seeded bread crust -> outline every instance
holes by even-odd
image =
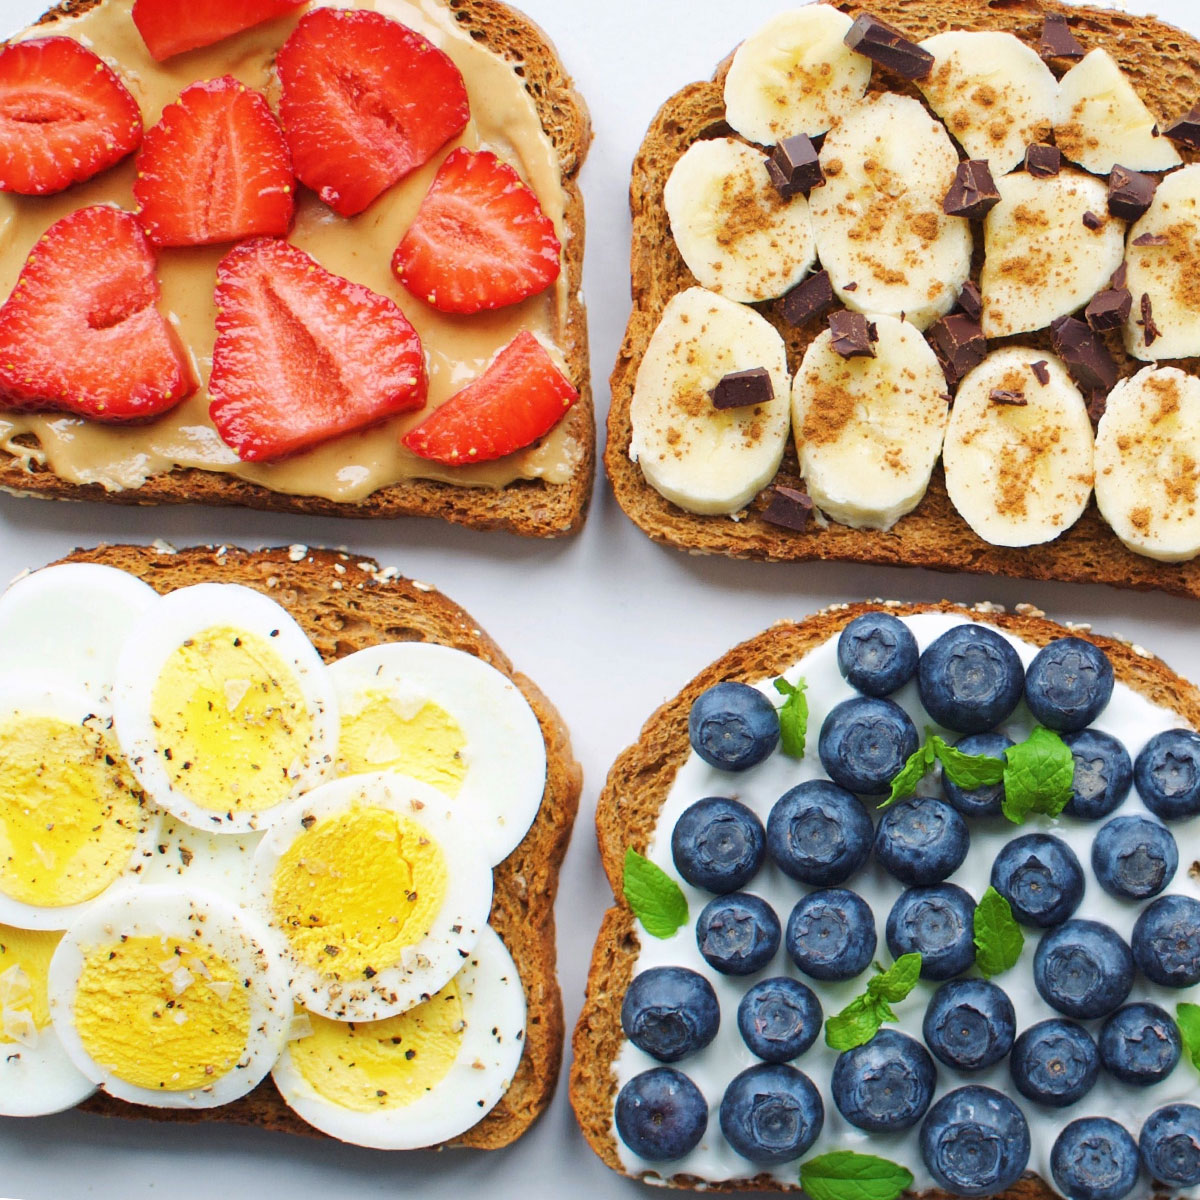
[[[663,202],[663,188],[677,159],[698,139],[734,135],[724,120],[723,86],[730,59],[725,59],[711,81],[690,84],[668,99],[652,122],[633,165],[630,199],[633,222],[631,266],[633,309],[613,373],[605,463],[618,502],[632,520],[655,541],[692,552],[777,561],[832,560],[913,566],[1034,579],[1094,582],[1200,598],[1200,557],[1189,563],[1161,563],[1127,551],[1102,519],[1093,500],[1079,522],[1055,541],[1023,550],[991,546],[972,532],[949,501],[940,464],[920,505],[886,533],[832,525],[797,533],[765,523],[761,515],[769,500],[770,486],[751,503],[742,519],[691,514],[667,501],[645,481],[640,467],[629,459],[631,432],[630,408],[638,366],[669,298],[696,283],[676,249]],[[836,0],[836,7],[854,16],[867,10],[919,40],[948,29],[1009,31],[1036,48],[1045,13],[1063,14],[1085,49],[1104,47],[1113,55],[1155,115],[1164,122],[1183,113],[1200,99],[1200,42],[1163,22],[1104,9],[1043,0]],[[777,301],[752,306],[777,327],[787,343],[790,370],[796,371],[806,347],[825,324],[814,320],[796,330],[776,315]],[[792,441],[774,483],[804,490]],[[1124,378],[1145,365],[1126,356],[1118,334],[1105,336]],[[871,90],[893,90],[921,98],[916,88],[876,69]],[[989,339],[989,349],[1017,343],[1050,349],[1047,335]],[[977,268],[982,254],[981,222],[973,222]],[[1174,362],[1193,374],[1200,370],[1200,359]],[[1180,147],[1184,160],[1196,161],[1196,153]]]
[[[753,682],[780,675],[810,651],[834,637],[854,618],[881,606],[877,603],[834,606],[799,622],[781,622],[729,651],[695,678],[647,720],[636,743],[622,752],[611,769],[596,808],[596,827],[602,861],[615,901],[605,914],[592,956],[584,1006],[574,1032],[569,1091],[571,1104],[588,1143],[608,1167],[625,1175],[613,1130],[613,1110],[618,1086],[613,1067],[623,1041],[619,1008],[630,983],[639,950],[639,931],[622,893],[623,859],[627,846],[644,853],[677,772],[690,753],[687,725],[690,706],[700,693],[723,679]],[[1007,614],[986,604],[967,609],[944,601],[937,604],[888,604],[886,610],[898,616],[934,611],[987,623],[1038,646],[1070,633],[1093,642],[1109,655],[1117,680],[1178,715],[1183,723],[1200,728],[1200,691],[1142,648],[1076,628],[1069,630],[1038,615]],[[634,1177],[679,1187],[728,1192],[750,1190],[791,1191],[766,1174],[735,1183],[709,1184],[688,1175],[666,1176],[650,1170]],[[1051,1200],[1056,1194],[1046,1182],[1030,1173],[1004,1195],[1005,1200]],[[949,1200],[943,1192],[934,1189],[922,1194],[924,1200]]]
[[[109,492],[99,484],[79,485],[64,481],[43,465],[24,466],[22,460],[0,450],[0,491],[33,498],[101,501],[126,505],[191,504],[244,507],[321,516],[373,517],[432,516],[477,529],[499,529],[529,537],[557,537],[573,533],[582,525],[590,499],[595,468],[595,423],[590,384],[586,312],[581,296],[585,232],[584,206],[577,178],[592,138],[589,112],[547,35],[531,20],[500,0],[443,0],[459,24],[475,40],[519,67],[526,89],[535,102],[544,129],[558,155],[565,197],[563,254],[568,300],[566,329],[561,347],[570,377],[581,397],[563,419],[565,429],[583,450],[573,478],[560,485],[538,480],[517,480],[501,489],[467,487],[426,480],[410,480],[384,487],[357,504],[277,492],[215,472],[182,468],[149,479],[140,488]],[[94,8],[105,0],[65,0],[41,18],[41,25]]]
[[[330,551],[307,550],[297,562],[286,548],[251,552],[233,548],[198,547],[179,551],[127,545],[105,545],[75,552],[64,561],[102,563],[137,575],[161,593],[205,581],[238,583],[268,594],[295,617],[327,663],[382,641],[433,641],[473,654],[510,677],[529,701],[541,726],[547,753],[547,781],[540,808],[528,834],[508,858],[494,868],[494,897],[489,921],[511,953],[522,978],[527,1008],[525,1049],[511,1087],[495,1108],[475,1126],[445,1146],[498,1149],[517,1139],[550,1104],[560,1071],[564,1034],[561,995],[557,980],[553,902],[581,791],[581,770],[574,758],[567,729],[552,704],[530,679],[515,671],[511,662],[468,613],[428,585],[382,573],[373,560]],[[192,1111],[135,1106],[98,1093],[79,1107],[103,1115],[169,1121],[222,1121],[323,1138],[285,1105],[269,1076],[251,1094],[219,1109]]]

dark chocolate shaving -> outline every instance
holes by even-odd
[[[982,311],[982,296],[978,286],[973,280],[967,280],[957,298],[957,306],[973,320],[977,322],[981,319]]]
[[[1116,383],[1117,367],[1107,348],[1087,324],[1076,317],[1060,317],[1050,325],[1051,346],[1063,360],[1073,378],[1082,390],[1109,390]]]
[[[875,328],[863,314],[846,310],[841,310],[830,315],[828,323],[832,338],[832,348],[845,359],[860,357],[875,357],[874,341],[877,337]]]
[[[1127,264],[1123,260],[1114,272],[1109,282],[1109,287],[1117,289],[1124,288],[1127,280]]]
[[[1131,245],[1138,247],[1152,247],[1161,246],[1167,244],[1168,238],[1164,235],[1146,232],[1133,239]]]
[[[817,150],[811,139],[802,133],[784,139],[776,146],[767,161],[767,168],[771,181],[784,199],[790,199],[798,194],[808,195],[812,189],[823,185],[825,181]]]
[[[791,325],[798,326],[824,313],[834,303],[834,294],[828,271],[821,270],[809,276],[785,294],[779,304],[780,315]]]
[[[955,178],[943,200],[943,211],[948,215],[972,218],[981,218],[1000,201],[1000,196],[986,160],[968,160],[958,165]]]
[[[849,292],[853,292],[857,290],[859,285],[855,282],[850,282],[845,285],[843,290]]]
[[[949,384],[954,385],[987,356],[987,345],[979,323],[966,314],[952,314],[938,320],[928,331],[929,339],[942,365]]]
[[[1162,130],[1163,135],[1179,144],[1191,149],[1200,149],[1200,107],[1193,107],[1183,116],[1172,122]]]
[[[1007,406],[1022,407],[1027,406],[1028,402],[1023,391],[995,388],[988,393],[990,402]]]
[[[1045,386],[1049,384],[1050,375],[1047,360],[1039,360],[1030,364],[1031,370],[1040,386]]]
[[[1037,178],[1054,177],[1060,173],[1062,161],[1061,151],[1055,146],[1043,143],[1032,143],[1027,148],[1024,161],[1025,170],[1030,175]]]
[[[1045,14],[1039,45],[1039,54],[1044,59],[1082,59],[1085,54],[1084,48],[1072,32],[1065,16],[1061,14]]]
[[[1113,167],[1108,180],[1107,204],[1110,214],[1130,222],[1137,220],[1151,205],[1157,186],[1157,180],[1152,176],[1117,165]]]
[[[1135,323],[1142,327],[1145,345],[1149,348],[1161,333],[1153,320],[1151,299],[1147,293],[1143,293],[1140,300],[1140,319]]]
[[[1109,287],[1096,294],[1085,308],[1085,319],[1091,328],[1098,331],[1112,330],[1122,327],[1130,315],[1132,304],[1132,297],[1129,289],[1122,285]]]
[[[814,509],[813,501],[806,493],[781,485],[777,485],[773,488],[770,501],[762,514],[763,521],[798,532],[806,532]]]
[[[1088,415],[1093,424],[1098,423],[1105,413],[1107,405],[1107,393],[1103,390],[1093,390],[1087,395],[1086,402]]]
[[[900,30],[868,14],[861,14],[844,36],[844,42],[848,47],[906,79],[917,80],[926,78],[932,70],[934,59],[933,54],[905,36]]]
[[[1092,231],[1096,231],[1102,228],[1105,223],[1103,218],[1089,210],[1084,213],[1082,217],[1082,222],[1085,227]]]
[[[709,393],[714,407],[719,410],[739,408],[768,403],[774,398],[773,384],[769,372],[763,366],[726,374]]]

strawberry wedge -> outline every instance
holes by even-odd
[[[401,440],[417,456],[450,465],[460,465],[496,459],[522,448],[548,433],[578,398],[579,393],[561,373],[539,341],[529,331],[523,331],[494,358],[482,375],[442,404]]]
[[[272,461],[376,422],[393,414],[421,408],[426,400],[427,378],[420,337],[393,302],[367,288],[326,271],[309,254],[283,241],[257,239],[239,244],[218,264],[216,339],[210,383],[210,415],[221,437],[245,461]]]
[[[305,0],[135,0],[132,13],[133,20],[152,57],[160,61],[190,50],[210,45],[263,22],[292,12]]]
[[[83,208],[54,224],[32,249],[12,294],[0,311],[0,405],[11,409],[64,411],[110,423],[148,419],[174,406],[196,388],[188,363],[174,332],[155,307],[160,294],[154,253],[133,214],[102,205]]]

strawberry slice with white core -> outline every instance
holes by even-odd
[[[271,461],[377,422],[393,414],[422,408],[427,395],[427,376],[420,338],[395,303],[365,287],[324,270],[309,254],[283,241],[257,238],[234,247],[218,265],[216,339],[210,383],[210,415],[222,439],[245,461]]]
[[[285,15],[295,10],[305,0],[135,0],[131,16],[152,56],[159,62],[189,50],[209,45],[268,20]]]
[[[138,104],[118,76],[97,55],[70,37],[51,37],[11,43],[0,47],[0,190],[30,195],[52,194],[94,176],[129,155],[142,141],[142,119]]]
[[[429,160],[444,144],[463,130],[469,118],[468,96],[461,73],[450,57],[416,32],[374,11],[319,8],[305,15],[276,57],[281,87],[280,114],[298,178],[343,217],[359,213],[396,182]]]
[[[264,97],[229,75],[189,86],[174,103],[164,109],[159,123],[148,130],[136,163],[137,171],[133,189],[146,235],[158,246],[203,245],[237,240],[256,235],[285,234],[290,230],[294,208],[294,181],[288,148],[281,130]]]
[[[80,209],[51,226],[31,251],[11,296],[0,310],[0,405],[11,409],[64,411],[112,423],[150,418],[174,406],[196,388],[192,373],[174,331],[155,307],[160,294],[154,253],[134,216],[114,207],[100,205]]]
[[[533,334],[524,330],[496,355],[483,374],[432,412],[426,419],[402,438],[403,444],[418,456],[453,466],[497,459],[529,445],[550,431],[578,398],[579,393],[555,365],[549,354]]]
[[[420,208],[393,257],[393,271],[408,290],[440,311],[466,314],[511,305],[541,292],[558,278],[561,268],[561,248],[552,221],[545,215],[534,192],[522,180],[516,170],[489,151],[470,152],[460,146],[446,158]]]

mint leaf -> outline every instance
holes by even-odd
[[[942,766],[945,777],[958,786],[967,790],[1001,783],[1004,776],[1005,764],[1003,760],[986,755],[970,755],[948,744],[936,734],[929,739],[934,745],[936,757]]]
[[[1184,1053],[1196,1068],[1200,1071],[1200,1004],[1181,1002],[1176,1005],[1176,1017],[1182,1040]]]
[[[917,951],[901,955],[888,970],[881,971],[869,980],[867,986],[867,995],[892,1003],[896,1003],[905,999],[915,986],[920,976],[922,957]]]
[[[774,688],[787,698],[778,713],[781,737],[781,748],[786,755],[795,758],[803,758],[805,753],[808,716],[808,703],[805,695],[806,683],[802,678],[794,685],[781,677],[774,680]]]
[[[888,798],[879,804],[879,808],[886,808],[900,799],[912,794],[925,775],[932,767],[935,760],[935,748],[929,740],[910,755],[905,764],[891,782],[891,789]]]
[[[623,893],[635,915],[648,933],[657,938],[664,939],[671,937],[689,918],[687,901],[678,884],[659,867],[632,849],[627,847],[624,863]]]
[[[855,1048],[871,1040],[885,1019],[881,1007],[873,997],[864,994],[856,997],[838,1013],[827,1018],[825,1025],[825,1043],[831,1048],[839,1052]]]
[[[907,1169],[881,1157],[844,1150],[829,1152],[800,1164],[800,1182],[805,1193],[813,1200],[895,1200],[914,1183],[914,1176]]]
[[[1002,807],[1005,816],[1015,823],[1021,823],[1033,812],[1053,817],[1058,816],[1069,801],[1073,792],[1074,762],[1071,752],[1058,734],[1038,725],[1026,740],[1006,750],[1003,780],[1005,795]]]
[[[1024,944],[1024,935],[1013,917],[1010,902],[993,887],[989,885],[976,907],[974,917],[974,940],[977,951],[976,964],[987,979],[1007,970],[1017,962]]]

